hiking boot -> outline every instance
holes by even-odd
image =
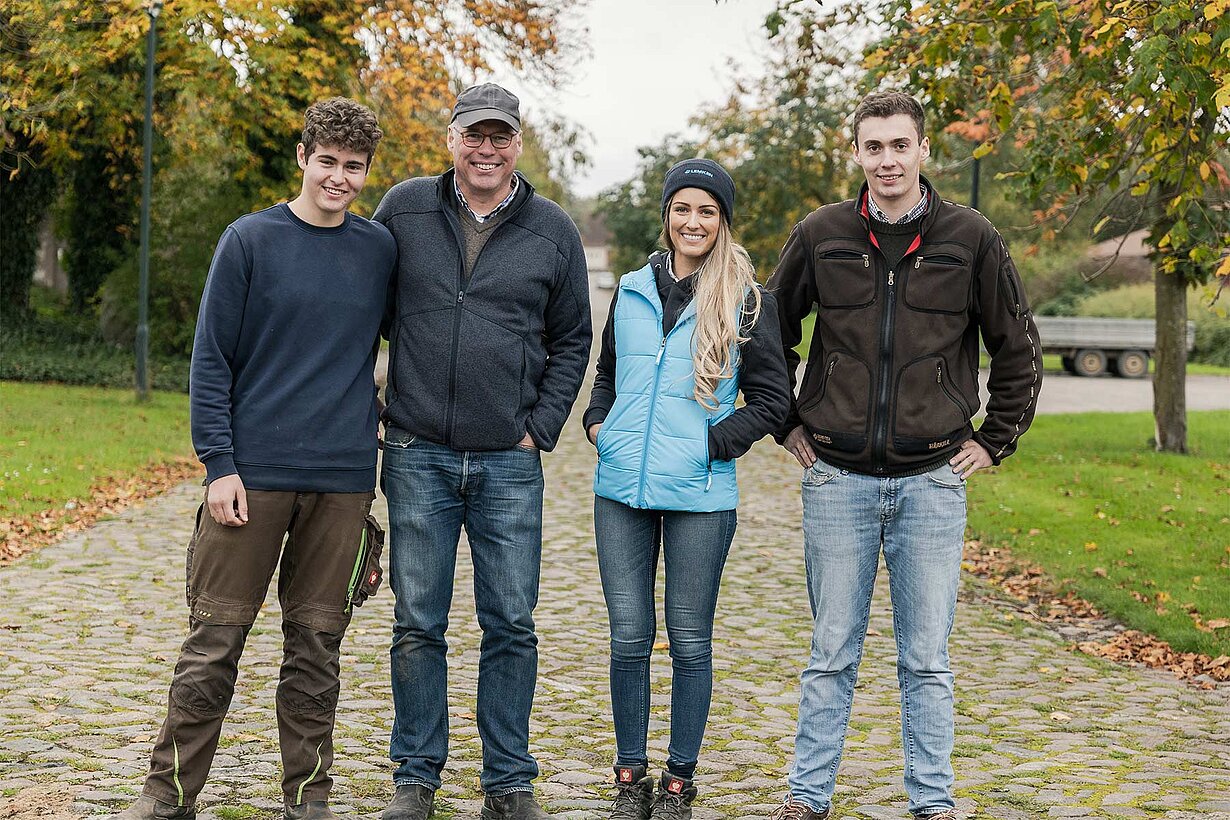
[[[480,816],[484,820],[544,820],[550,817],[537,803],[532,792],[520,791],[515,791],[498,797],[489,795],[485,797]]]
[[[196,820],[195,806],[174,806],[157,800],[151,797],[143,795],[127,809],[113,816],[110,820]]]
[[[654,778],[647,774],[647,766],[614,766],[616,793],[609,817],[611,820],[649,820],[654,799]]]
[[[677,777],[663,771],[650,815],[653,820],[689,820],[692,816],[691,805],[698,793],[691,780]]]
[[[914,820],[960,820],[955,808],[949,808],[938,812],[925,814],[919,813],[913,815]]]
[[[394,797],[382,813],[381,820],[426,820],[432,815],[434,804],[434,790],[427,786],[420,784],[407,784],[396,787]]]
[[[283,815],[284,820],[338,820],[337,816],[330,810],[326,801],[309,801],[302,804],[284,806]]]
[[[794,801],[792,797],[788,796],[785,802],[771,814],[769,820],[828,820],[831,813],[831,808],[827,808],[822,812],[816,812],[805,804]]]

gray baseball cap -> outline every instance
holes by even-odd
[[[469,87],[458,95],[453,111],[451,123],[465,129],[483,120],[496,120],[506,123],[519,133],[521,129],[519,98],[495,83],[484,83]]]

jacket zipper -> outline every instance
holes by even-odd
[[[888,270],[885,309],[883,315],[881,329],[881,369],[879,379],[879,393],[877,405],[877,422],[873,436],[873,464],[876,473],[883,473],[886,468],[886,450],[887,446],[889,389],[892,358],[891,348],[895,315],[895,269],[890,266]]]
[[[639,472],[638,492],[637,496],[638,500],[637,506],[643,508],[645,502],[644,498],[649,441],[660,383],[661,371],[661,364],[668,338],[663,337],[655,359],[655,369],[654,382],[651,394],[646,426],[642,444],[642,454]]]
[[[944,383],[942,377],[942,362],[937,361],[936,365],[937,377],[937,383],[941,388],[942,392],[968,417],[969,411],[965,404],[956,397]]]
[[[712,419],[706,415],[705,424],[705,442],[707,475],[705,489],[705,493],[709,492],[712,482],[712,453],[709,447],[709,436]]]
[[[459,357],[460,322],[465,293],[469,283],[464,281],[464,261],[465,251],[464,242],[459,229],[453,222],[458,218],[446,212],[446,218],[453,232],[460,254],[457,279],[458,285],[457,297],[454,306],[453,328],[449,382],[449,393],[445,424],[446,443],[451,447],[453,441],[456,404],[457,373]],[[475,259],[474,268],[471,273],[471,281],[484,252],[496,235],[509,222],[507,217],[492,230],[491,234]]]

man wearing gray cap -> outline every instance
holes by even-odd
[[[591,339],[587,273],[577,227],[559,206],[535,193],[527,179],[514,170],[523,146],[518,98],[490,82],[468,88],[458,96],[446,138],[455,166],[440,176],[406,180],[388,191],[373,218],[387,226],[397,241],[399,260],[386,331],[390,345],[382,487],[388,501],[390,525],[390,580],[396,599],[391,661],[395,715],[390,746],[396,792],[382,820],[424,820],[430,815],[448,751],[446,632],[460,530],[464,525],[473,564],[477,618],[482,629],[476,715],[482,746],[483,819],[526,820],[548,816],[535,802],[531,785],[539,770],[528,749],[528,728],[538,667],[533,615],[538,593],[543,485],[540,453],[554,448],[582,381]]]

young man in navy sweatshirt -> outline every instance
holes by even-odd
[[[204,786],[233,693],[241,652],[276,568],[281,567],[278,591],[283,617],[284,653],[276,695],[286,820],[330,820],[332,736],[339,685],[339,652],[368,543],[379,531],[367,520],[374,496],[378,414],[373,372],[379,328],[397,249],[388,229],[347,212],[363,187],[381,132],[372,111],[350,100],[335,97],[309,107],[296,157],[304,175],[298,198],[237,219],[219,240],[202,297],[191,366],[191,424],[194,447],[207,472],[207,501],[200,507],[187,558],[188,633],[171,682],[167,715],[154,746],[142,797],[119,820],[194,820],[196,796]]]

